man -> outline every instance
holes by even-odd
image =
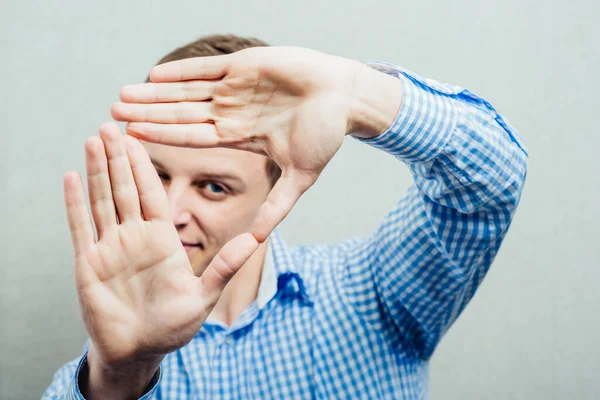
[[[82,317],[91,339],[82,356],[58,371],[44,398],[201,398],[262,399],[345,398],[427,398],[429,360],[438,342],[472,297],[495,256],[517,206],[525,179],[527,154],[516,132],[486,101],[461,88],[440,84],[384,63],[367,65],[303,48],[252,47],[260,43],[230,36],[215,36],[199,40],[170,54],[163,61],[218,54],[224,55],[186,59],[157,66],[150,73],[151,82],[122,88],[121,102],[112,106],[113,118],[129,122],[125,137],[113,123],[101,126],[99,136],[86,141],[86,166],[92,215],[99,238],[95,239],[78,174],[65,175],[65,200],[75,253],[75,275]],[[339,149],[346,133],[397,157],[409,167],[416,181],[370,238],[349,240],[335,246],[304,246],[288,248],[274,229]]]

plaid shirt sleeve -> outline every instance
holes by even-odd
[[[488,102],[462,88],[438,83],[388,64],[374,63],[371,67],[400,78],[403,84],[403,100],[398,115],[389,129],[378,137],[361,141],[395,156],[409,167],[414,178],[414,184],[386,217],[374,235],[368,241],[356,242],[346,248],[345,290],[355,308],[369,322],[386,325],[416,356],[428,359],[443,335],[471,299],[491,264],[508,229],[520,197],[526,174],[527,152],[515,130],[496,111]]]
[[[87,347],[89,347],[89,339],[86,343],[83,356],[77,359],[71,361],[59,369],[55,374],[52,382],[43,395],[41,400],[85,400],[79,389],[78,382],[78,378],[81,371],[87,362]],[[147,392],[139,400],[148,400],[153,399],[162,375],[161,368],[154,376],[149,384]]]

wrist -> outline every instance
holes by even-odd
[[[364,64],[358,64],[355,81],[350,103],[348,130],[347,134],[366,139],[373,138],[385,132],[393,123],[400,109],[402,101],[402,84],[401,80],[378,71]]]
[[[102,362],[91,345],[87,355],[87,362],[81,372],[79,379],[79,384],[80,390],[86,399],[102,399],[106,398],[117,399],[138,399],[144,395],[158,370],[163,356],[149,357],[142,360],[131,360],[121,363],[108,365]]]

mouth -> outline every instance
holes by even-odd
[[[185,249],[187,253],[192,252],[198,250],[204,250],[204,245],[201,243],[200,242],[196,243],[186,242],[182,240],[181,242]]]

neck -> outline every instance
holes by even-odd
[[[217,303],[207,319],[212,320],[216,320],[230,326],[252,302],[256,299],[261,280],[262,270],[268,247],[268,241],[264,241],[258,248],[248,261],[244,264],[227,285]]]

